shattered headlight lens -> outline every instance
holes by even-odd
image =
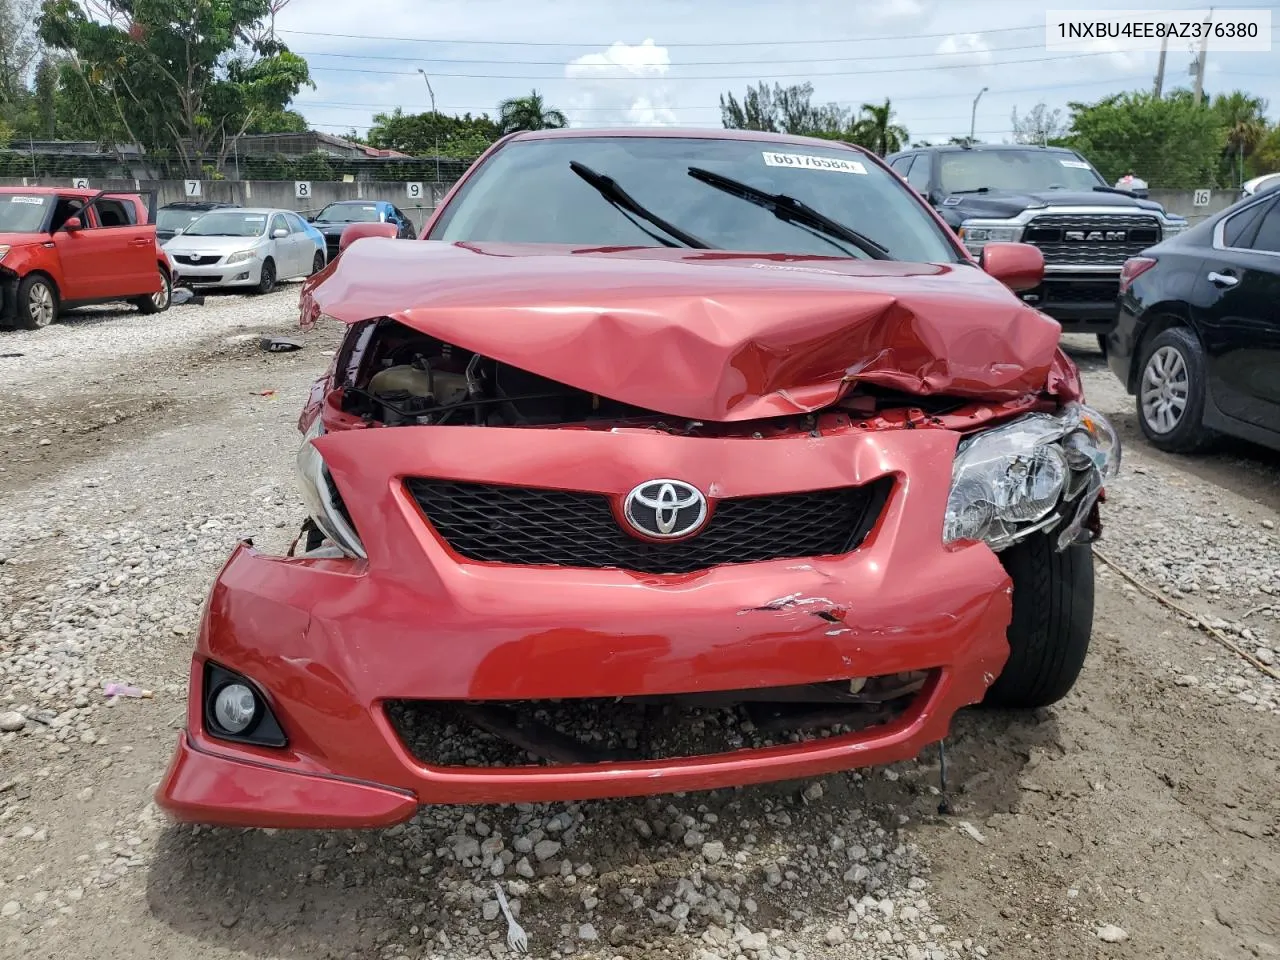
[[[338,498],[322,456],[311,441],[324,434],[321,418],[318,414],[306,434],[297,456],[296,464],[299,488],[304,504],[311,518],[321,532],[349,557],[366,559],[366,552],[353,527],[337,504]]]
[[[958,447],[944,521],[943,541],[983,540],[997,551],[1036,531],[1066,522],[1057,542],[1060,550],[1077,537],[1105,481],[1118,474],[1121,456],[1120,440],[1104,417],[1083,404],[1070,403],[1059,414],[1031,414],[964,439]]]

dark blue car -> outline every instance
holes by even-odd
[[[396,225],[398,229],[397,237],[416,240],[416,230],[409,216],[389,201],[375,200],[350,200],[332,203],[325,207],[317,214],[309,219],[324,236],[329,260],[337,256],[342,233],[349,224],[360,222],[384,222]]]

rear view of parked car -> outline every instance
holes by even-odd
[[[179,235],[166,244],[165,248],[174,261],[180,283],[191,286],[248,288],[260,293],[269,293],[279,281],[308,276],[324,268],[326,261],[324,238],[295,212],[279,209],[238,208],[208,212],[194,221]]]
[[[64,308],[121,301],[133,304],[143,313],[161,312],[170,305],[171,274],[169,261],[157,241],[151,206],[141,195],[43,187],[0,187],[0,324],[39,329],[53,322]]]
[[[1280,190],[1271,190],[1245,200],[1129,260],[1124,266],[1118,323],[1107,342],[1109,366],[1136,398],[1137,415],[1143,433],[1157,448],[1186,454],[1203,449],[1220,433],[1280,449]]]

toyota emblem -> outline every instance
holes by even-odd
[[[639,484],[628,493],[624,505],[624,514],[629,524],[644,537],[656,539],[674,539],[690,535],[700,529],[706,521],[708,509],[705,496],[695,487],[683,481],[668,479],[656,479]]]

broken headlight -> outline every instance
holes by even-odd
[[[1057,414],[1031,414],[963,439],[957,450],[943,528],[943,541],[983,540],[994,550],[1002,549],[1036,531],[1061,527],[1056,544],[1060,550],[1077,538],[1105,481],[1118,474],[1121,456],[1120,439],[1102,415],[1082,404],[1069,403]]]
[[[341,501],[322,456],[311,441],[324,434],[321,418],[318,414],[307,432],[298,454],[296,463],[299,489],[306,509],[320,532],[347,555],[356,558],[366,559],[365,550],[342,506]]]

